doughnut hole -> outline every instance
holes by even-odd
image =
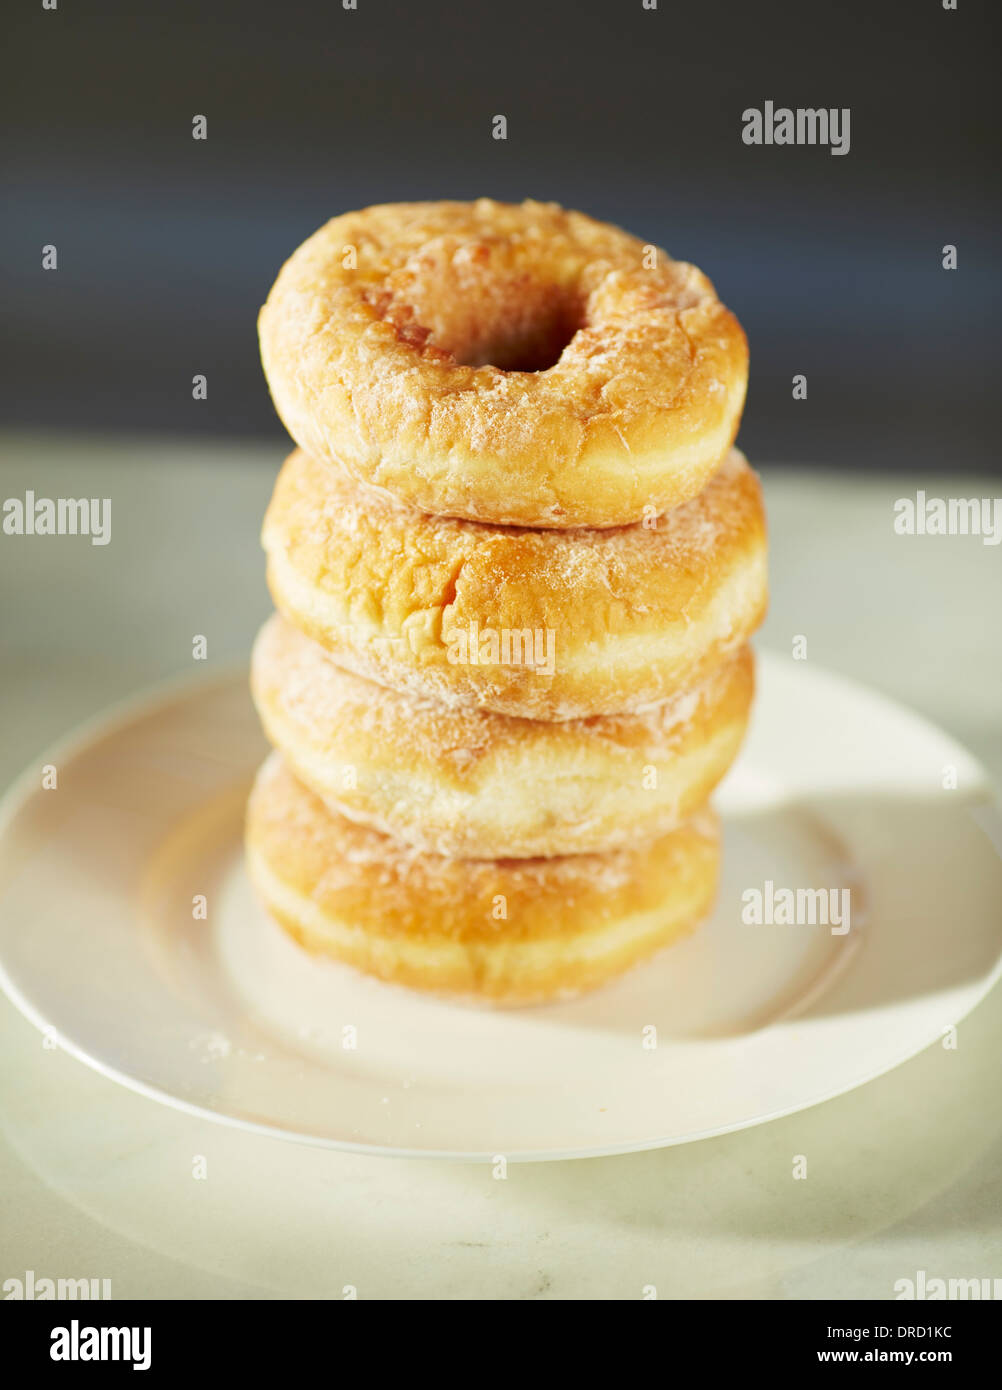
[[[503,239],[442,237],[429,242],[364,295],[378,317],[392,326],[400,340],[427,357],[447,357],[466,367],[492,366],[506,372],[540,372],[554,366],[577,332],[586,327],[585,297],[573,276],[558,277],[541,264],[541,247]]]

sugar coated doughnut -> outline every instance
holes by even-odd
[[[277,410],[295,441],[309,452],[427,512],[495,523],[556,528],[624,525],[684,503],[699,492],[733,442],[744,402],[749,356],[743,331],[701,271],[614,227],[552,204],[480,201],[381,205],[337,217],[311,236],[284,265],[259,317],[262,360]]]
[[[765,521],[758,480],[740,453],[733,449],[698,497],[651,523],[607,530],[541,531],[430,517],[395,503],[299,450],[288,459],[278,479],[263,529],[270,589],[277,607],[291,622],[330,650],[339,664],[378,683],[453,705],[471,705],[529,718],[556,720],[635,711],[681,692],[747,640],[763,617],[767,594]]]
[[[274,753],[262,768],[249,802],[246,829],[248,865],[256,888],[271,916],[309,952],[332,957],[386,981],[498,1005],[528,1004],[571,995],[597,986],[691,930],[710,909],[716,888],[719,848],[716,819],[706,810],[665,836],[606,854],[543,859],[471,861],[423,854],[335,813],[301,785]]]
[[[337,667],[325,650],[276,615],[263,628],[254,647],[251,688],[269,742],[280,751],[298,778],[336,811],[431,853],[468,858],[541,857],[598,852],[664,833],[690,816],[708,797],[735,757],[746,729],[754,686],[754,659],[748,646],[722,661],[699,685],[641,714],[602,716],[559,723],[531,721],[481,710],[449,707],[379,686]]]

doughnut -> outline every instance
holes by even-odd
[[[522,1005],[568,996],[597,986],[692,929],[710,909],[716,889],[719,847],[716,819],[706,810],[661,838],[602,854],[540,859],[463,860],[424,854],[334,812],[295,779],[276,753],[271,755],[260,771],[249,801],[246,827],[247,859],[252,881],[269,915],[310,953],[334,958],[385,981],[496,1005]]]
[[[763,618],[767,595],[765,522],[759,482],[739,451],[732,450],[697,498],[647,524],[604,530],[540,531],[432,517],[402,506],[299,450],[290,455],[279,476],[263,527],[269,587],[279,612],[333,653],[338,664],[380,684],[456,706],[469,705],[527,718],[561,720],[639,710],[681,692],[744,643]]]
[[[702,272],[617,228],[550,203],[507,204],[484,200],[380,205],[334,218],[307,240],[284,265],[259,316],[262,361],[277,411],[296,443],[319,460],[341,465],[361,480],[427,512],[498,524],[554,528],[619,526],[674,508],[697,495],[734,441],[745,397],[749,357],[743,331]]]
[[[296,777],[336,812],[430,853],[465,858],[543,857],[600,852],[667,832],[689,817],[705,801],[735,758],[747,725],[754,685],[754,659],[747,645],[725,660],[699,685],[641,714],[604,716],[560,723],[533,721],[481,710],[451,707],[381,687],[339,668],[320,646],[275,615],[260,632],[252,658],[252,692],[268,741],[281,752]]]

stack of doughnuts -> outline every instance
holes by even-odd
[[[719,857],[718,827],[707,800],[739,750],[752,702],[755,664],[747,641],[764,616],[767,586],[765,522],[758,479],[733,445],[748,380],[744,332],[700,271],[615,228],[551,204],[481,201],[378,206],[335,218],[302,245],[283,268],[259,319],[263,363],[276,408],[298,447],[282,467],[263,528],[268,580],[277,610],[255,643],[251,690],[273,753],[260,770],[247,811],[249,872],[269,913],[303,946],[388,981],[487,1003],[524,1005],[595,987],[693,928],[713,904]]]

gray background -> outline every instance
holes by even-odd
[[[4,88],[7,210],[3,220],[4,418],[7,424],[280,438],[257,361],[254,316],[284,257],[329,215],[375,201],[448,197],[552,198],[619,223],[703,267],[744,323],[752,345],[752,384],[741,441],[753,460],[868,468],[998,469],[989,373],[996,335],[988,308],[999,292],[996,115],[991,96],[994,16],[976,0],[944,13],[940,0],[663,1],[650,13],[636,0],[360,0],[356,13],[320,0],[97,0],[88,6],[63,2],[55,13],[27,3],[12,17]],[[852,150],[841,159],[822,148],[749,148],[741,142],[741,110],[771,98],[777,105],[851,107]],[[491,140],[491,117],[500,111],[510,120],[507,143]],[[59,271],[40,270],[40,247],[58,245]],[[209,400],[191,401],[194,373],[208,375]],[[959,246],[959,270],[941,269],[941,246]],[[808,401],[791,400],[793,374],[808,375]],[[194,114],[208,116],[209,140],[191,140]]]

